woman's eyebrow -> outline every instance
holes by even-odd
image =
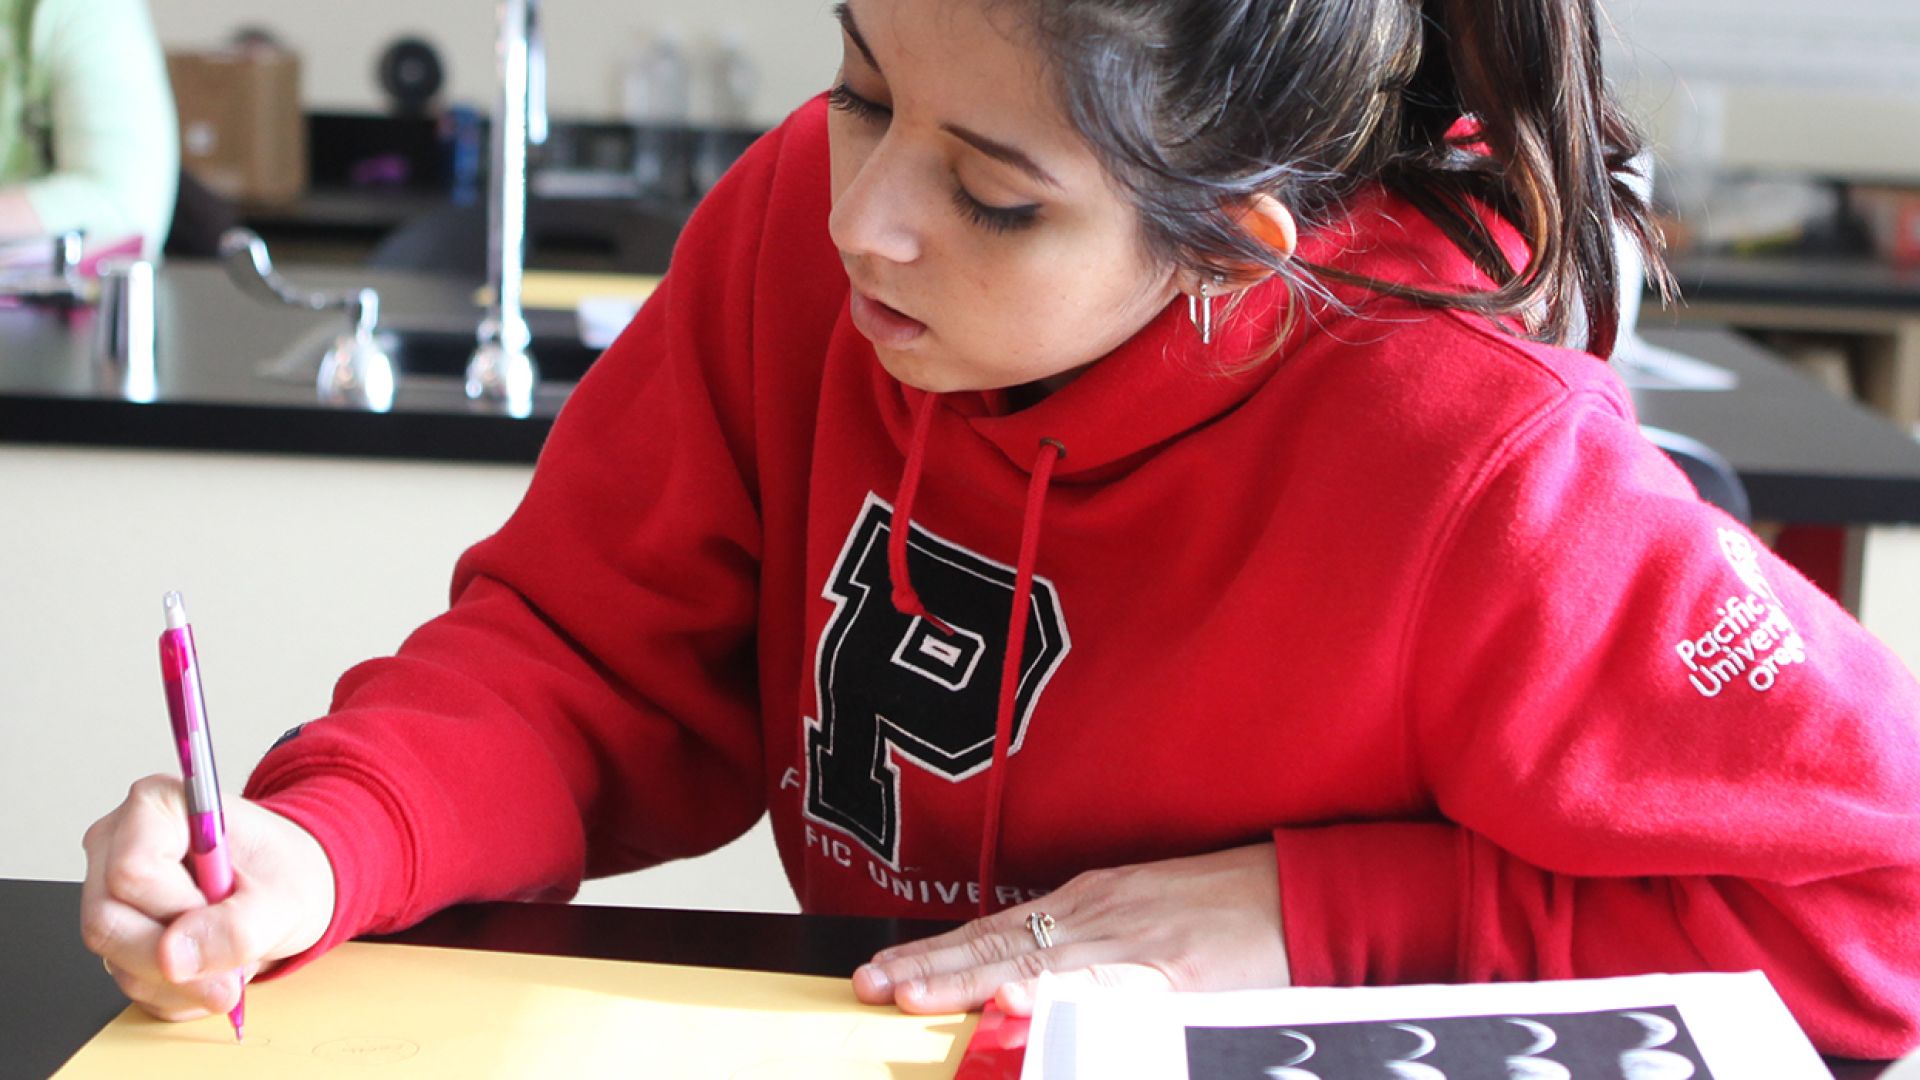
[[[941,129],[968,144],[985,155],[1014,167],[1035,180],[1054,189],[1060,189],[1063,185],[1022,150],[951,123],[942,123]]]
[[[884,74],[874,55],[859,29],[848,4],[844,2],[835,3],[833,12],[846,34],[875,72]]]

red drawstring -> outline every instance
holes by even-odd
[[[900,613],[925,619],[946,635],[954,632],[949,625],[927,611],[912,585],[908,571],[907,555],[912,505],[916,498],[935,406],[935,394],[925,393],[916,408],[906,461],[889,528],[888,551],[889,572],[892,583],[892,604]]]
[[[979,863],[980,915],[991,911],[1007,758],[1009,754],[1014,714],[1044,502],[1055,466],[1066,455],[1065,447],[1055,439],[1042,439],[1028,489],[996,713],[993,755],[988,774]],[[916,407],[906,461],[889,528],[888,555],[893,607],[902,614],[923,618],[946,634],[954,633],[951,627],[927,610],[911,584],[907,559],[912,506],[918,491],[935,405],[935,394],[924,394]]]
[[[986,915],[991,911],[1007,757],[1009,753],[1015,704],[1025,637],[1044,501],[1055,465],[1065,454],[1065,447],[1054,439],[1043,439],[1031,476],[1026,503],[998,700],[993,755],[987,779],[986,811],[983,819],[979,873],[980,889],[979,914]]]

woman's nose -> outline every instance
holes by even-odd
[[[920,222],[930,203],[921,184],[917,184],[907,157],[889,147],[884,139],[861,163],[831,209],[828,225],[831,238],[842,254],[877,258],[896,263],[912,263],[923,254]]]

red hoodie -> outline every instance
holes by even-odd
[[[312,830],[332,857],[340,902],[322,948],[472,898],[567,896],[580,880],[710,851],[770,812],[785,868],[806,911],[964,919],[977,911],[984,860],[994,907],[1040,895],[1082,871],[1276,840],[1287,950],[1302,985],[1542,978],[1762,967],[1825,1051],[1886,1056],[1920,1040],[1920,688],[1894,657],[1732,520],[1697,501],[1679,473],[1638,435],[1627,394],[1594,357],[1519,341],[1479,318],[1385,301],[1308,313],[1280,355],[1244,365],[1280,332],[1283,289],[1254,288],[1205,347],[1176,303],[1120,349],[1038,404],[1010,412],[1001,393],[928,396],[891,380],[847,317],[848,284],[829,236],[825,107],[815,101],[753,148],[695,214],[663,285],[563,409],[521,508],[459,563],[449,612],[340,681],[331,714],[269,752],[246,792]],[[1352,270],[1435,285],[1481,283],[1470,264],[1411,208],[1375,196],[1302,253]],[[1000,672],[1014,630],[1024,638],[1008,695]]]

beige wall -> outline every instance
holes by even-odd
[[[752,108],[756,121],[769,125],[828,84],[840,58],[839,34],[830,14],[830,0],[709,0],[696,4],[594,0],[544,0],[541,10],[550,48],[550,105],[557,116],[601,117],[618,115],[619,76],[626,58],[662,29],[677,34],[694,58],[725,36],[735,37],[760,70],[760,88]],[[218,45],[240,26],[263,26],[303,54],[303,92],[309,108],[372,110],[384,108],[375,75],[377,59],[391,40],[404,34],[421,36],[436,44],[446,65],[450,100],[490,104],[494,82],[495,6],[470,0],[338,0],[301,4],[252,0],[149,0],[162,43],[173,49]],[[699,114],[705,100],[696,84],[695,109]]]
[[[1801,172],[1850,179],[1920,182],[1920,97],[1849,89],[1794,90],[1785,88],[1721,83],[1660,73],[1620,80],[1624,99],[1647,126],[1664,161],[1686,152],[1674,145],[1682,132],[1698,129],[1703,108],[1718,116],[1723,143],[1719,161],[1728,168]]]
[[[1724,163],[1730,166],[1802,170],[1852,177],[1920,178],[1920,5],[1910,0],[1599,0],[1607,26],[1609,71],[1651,118],[1657,133],[1669,139],[1693,127],[1688,122],[1704,101],[1720,119]]]
[[[0,877],[77,881],[85,871],[79,840],[88,824],[118,803],[132,780],[155,771],[176,772],[156,663],[163,592],[182,590],[196,629],[224,789],[238,791],[254,763],[285,728],[324,712],[334,679],[357,660],[392,651],[411,628],[444,608],[452,561],[465,546],[495,529],[517,503],[531,470],[523,467],[381,463],[257,455],[0,446],[0,505],[8,508],[0,554],[0,760],[10,764],[0,825]],[[588,885],[581,898],[597,903],[797,911],[764,823],[740,842],[709,857]]]
[[[1913,601],[1920,596],[1920,526],[1884,527],[1867,530],[1862,555],[1862,577],[1864,584],[1859,613],[1862,623],[1890,647],[1913,672],[1920,673],[1920,611]]]

